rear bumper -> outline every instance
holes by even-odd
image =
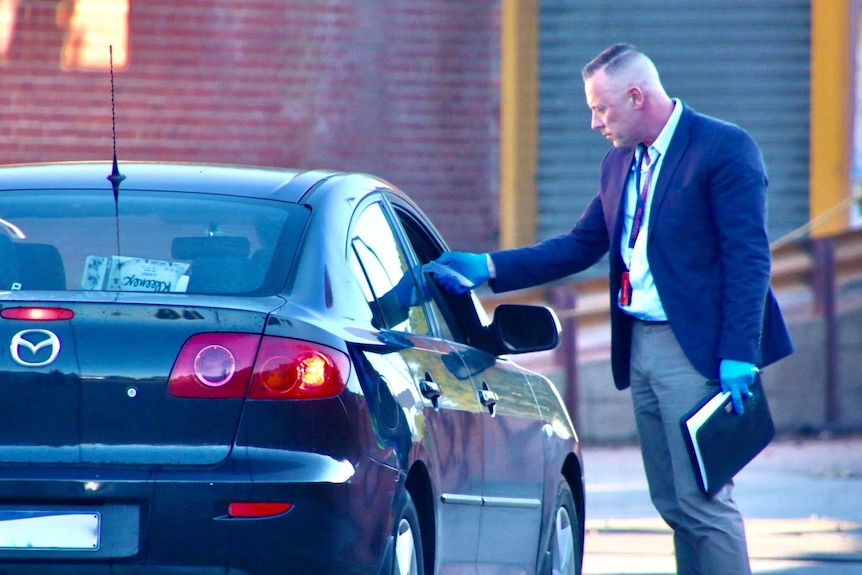
[[[193,469],[170,468],[160,469],[60,466],[0,467],[0,511],[22,509],[57,513],[92,512],[101,517],[98,548],[92,549],[46,549],[0,548],[0,570],[14,566],[14,573],[89,574],[228,574],[307,573],[322,574],[377,573],[392,526],[392,503],[401,477],[398,471],[363,456],[353,463],[323,455],[267,449],[239,449],[219,466]],[[228,506],[233,502],[288,502],[291,510],[276,516],[255,518],[229,517]]]

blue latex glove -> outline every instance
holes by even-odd
[[[434,263],[438,264],[429,270],[436,281],[446,290],[457,295],[464,294],[488,280],[491,276],[487,263],[486,254],[480,254],[461,252],[444,252]],[[440,266],[445,266],[464,277],[459,277],[454,274],[449,273],[444,269],[440,270]]]
[[[400,306],[405,308],[417,305],[420,303],[417,290],[415,285],[415,281],[410,273],[405,273],[394,289],[394,292],[398,300]]]
[[[748,388],[753,384],[757,369],[755,365],[751,363],[727,359],[723,359],[720,364],[719,371],[719,376],[721,388],[723,392],[730,392],[732,404],[735,412],[741,415],[744,411],[743,402],[743,398],[747,398],[753,395]]]
[[[428,294],[426,289],[420,289],[415,280],[421,276],[422,266],[415,266],[411,272],[405,272],[401,279],[394,288],[394,292],[398,300],[400,306],[405,308],[419,305],[424,301],[429,299]]]

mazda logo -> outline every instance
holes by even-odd
[[[55,361],[60,352],[61,346],[58,336],[49,330],[37,329],[19,331],[12,337],[10,348],[12,359],[18,364],[25,367],[40,367],[48,365]],[[47,358],[44,351],[47,347]]]

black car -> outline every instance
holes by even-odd
[[[417,206],[391,185],[369,175],[200,165],[74,163],[0,167],[0,460],[0,572],[20,574],[307,574],[581,573],[585,495],[578,439],[552,381],[515,365],[507,355],[553,348],[559,339],[554,313],[543,307],[500,304],[489,322],[473,293],[455,297],[439,290],[426,266],[447,247]]]

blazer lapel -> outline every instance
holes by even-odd
[[[676,170],[685,154],[690,142],[690,129],[694,112],[687,107],[684,107],[679,121],[669,144],[667,152],[662,162],[650,207],[649,228],[648,235],[652,234],[670,183]]]
[[[627,184],[633,162],[634,150],[630,148],[623,151],[615,151],[620,157],[617,169],[610,171],[611,175],[605,188],[609,191],[603,199],[607,206],[606,219],[609,228],[609,236],[611,240],[611,246],[618,246],[622,232],[626,189]]]

